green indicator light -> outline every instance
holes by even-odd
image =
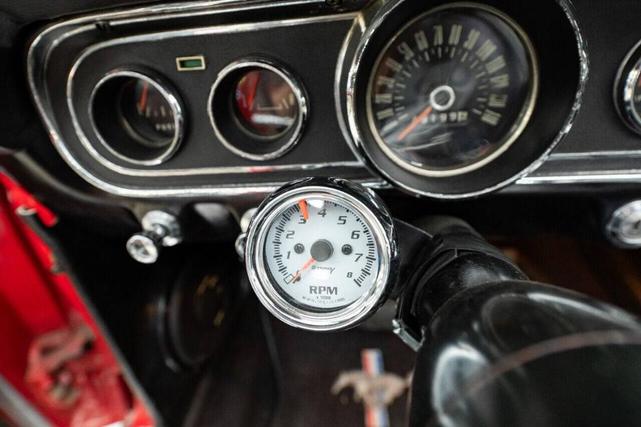
[[[188,57],[180,57],[176,58],[176,64],[178,71],[192,71],[203,70],[206,68],[204,56],[190,56]]]

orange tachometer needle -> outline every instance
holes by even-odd
[[[302,215],[306,222],[309,218],[309,215],[307,203],[305,199],[303,199],[298,202],[299,209]]]
[[[149,83],[145,82],[144,83],[143,88],[139,100],[138,104],[138,108],[139,114],[143,113],[146,107],[148,96]]]
[[[297,282],[300,278],[301,274],[312,266],[316,261],[314,258],[310,258],[310,259],[306,261],[304,265],[297,271],[293,278],[292,283],[293,283]]]
[[[433,110],[431,106],[429,106],[426,108],[412,120],[410,124],[401,132],[398,138],[399,142],[405,139],[420,123],[430,115]]]

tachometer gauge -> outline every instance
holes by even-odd
[[[481,5],[462,3],[436,8],[416,18],[400,30],[389,42],[377,59],[368,87],[367,110],[371,131],[383,151],[398,165],[416,174],[433,177],[459,175],[476,169],[496,158],[510,146],[522,132],[532,112],[538,86],[536,56],[527,36],[514,21],[497,10]]]
[[[371,192],[345,181],[333,179],[308,179],[284,187],[265,201],[253,218],[247,236],[245,257],[248,275],[252,286],[259,299],[271,313],[284,322],[300,328],[319,331],[341,329],[355,325],[374,311],[386,296],[396,264],[396,247],[391,218],[378,198]]]

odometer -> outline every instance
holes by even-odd
[[[440,7],[418,17],[409,23],[396,34],[379,55],[368,85],[367,113],[371,131],[381,148],[395,163],[416,174],[433,177],[459,175],[476,169],[490,162],[510,147],[524,129],[532,112],[538,88],[537,66],[535,53],[527,36],[514,21],[497,10],[485,6],[466,3]]]

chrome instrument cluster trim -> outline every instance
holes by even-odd
[[[594,171],[582,173],[576,173],[564,175],[558,174],[531,176],[527,176],[520,179],[516,182],[521,185],[547,185],[556,184],[571,185],[594,184],[630,184],[641,183],[641,170],[610,170],[606,171]]]
[[[617,112],[622,121],[629,129],[637,134],[641,134],[641,120],[633,105],[634,88],[641,77],[641,41],[639,41],[629,50],[619,66],[615,79],[613,89],[613,101]],[[627,70],[630,65],[631,69]]]
[[[194,16],[204,16],[248,10],[257,10],[302,5],[322,5],[324,0],[197,0],[116,10],[85,15],[49,25],[36,35],[29,47],[27,58],[27,77],[30,91],[40,117],[44,123],[54,147],[75,172],[94,186],[112,194],[127,197],[175,197],[236,196],[251,193],[265,194],[274,190],[284,183],[277,182],[261,184],[229,185],[217,187],[203,186],[192,188],[165,188],[151,189],[119,186],[102,180],[91,173],[72,155],[61,136],[52,112],[45,77],[46,65],[53,50],[67,38],[92,30],[97,22],[106,22],[111,26],[120,26],[156,20]],[[580,106],[589,73],[589,63],[586,44],[569,0],[557,0],[573,27],[580,56],[581,72],[578,89],[571,113],[562,129],[546,152],[536,162],[516,176],[491,188],[464,196],[471,197],[494,191],[515,181],[519,185],[641,182],[641,170],[588,172],[569,175],[530,176],[546,161],[568,157],[614,156],[631,154],[622,152],[551,153],[559,142],[571,129]],[[349,40],[370,30],[369,19],[373,11],[369,8],[358,13],[350,12],[346,14],[296,19],[266,23],[251,23],[228,26],[209,27],[208,31],[221,31],[225,30],[248,31],[259,28],[263,25],[299,25],[310,22],[341,19],[354,21],[351,29],[348,33],[337,61],[339,65],[345,62],[345,58],[352,53]],[[270,166],[271,170],[281,171],[294,170],[316,170],[327,167],[371,168],[357,148],[344,121],[345,113],[341,96],[344,67],[338,66],[336,71],[335,98],[341,131],[357,161],[320,164],[286,165]],[[261,172],[261,166],[231,166],[220,168],[202,168],[202,174],[250,173]],[[372,188],[389,188],[389,184],[378,177],[360,182]],[[182,176],[182,170],[166,170],[167,176]],[[132,176],[149,176],[146,169],[132,172]],[[440,194],[430,195],[442,198],[459,198]],[[184,30],[185,35],[189,35],[190,30]]]
[[[210,122],[215,134],[219,140],[228,150],[241,157],[252,160],[261,161],[274,159],[282,156],[291,150],[301,139],[309,113],[309,101],[304,87],[299,79],[290,72],[281,64],[267,58],[247,58],[231,63],[220,71],[211,88],[207,103],[207,112]],[[274,72],[288,83],[293,92],[299,107],[298,115],[291,135],[287,141],[276,150],[265,154],[256,154],[247,152],[238,148],[224,136],[216,122],[215,116],[213,113],[212,104],[218,88],[222,81],[231,73],[244,69],[245,68],[261,68]]]
[[[184,136],[184,131],[185,121],[182,104],[178,96],[175,91],[169,88],[168,84],[157,76],[130,69],[121,69],[113,70],[104,75],[95,86],[90,94],[88,115],[93,128],[100,143],[113,155],[123,160],[133,164],[148,166],[158,165],[163,163],[173,156],[179,148]],[[100,87],[110,80],[120,77],[130,77],[142,80],[150,84],[160,93],[170,106],[174,119],[175,134],[170,143],[164,152],[152,159],[148,160],[138,160],[125,155],[114,148],[104,137],[100,132],[94,120],[93,107],[96,94]],[[67,101],[76,132],[82,132],[79,123],[73,102],[73,88],[72,81],[69,80]],[[84,147],[91,153],[96,150],[92,145]]]
[[[641,157],[641,150],[610,150],[608,151],[597,151],[553,153],[550,155],[549,160],[574,160],[583,159],[610,158],[621,158],[623,159],[633,157]]]
[[[95,148],[81,127],[73,111],[72,95],[73,79],[78,69],[84,60],[92,54],[102,49],[128,43],[154,41],[176,37],[186,37],[194,35],[207,35],[251,31],[278,27],[300,25],[311,23],[340,21],[354,19],[354,14],[346,14],[342,15],[333,15],[309,18],[297,18],[288,20],[272,21],[261,23],[224,25],[190,30],[179,30],[125,37],[95,44],[83,51],[74,63],[67,79],[67,101],[72,117],[77,136],[85,149],[93,158],[103,166],[119,174],[128,176],[165,177],[176,176],[217,175],[233,173],[244,173],[248,170],[254,172],[301,170],[296,164],[276,166],[269,170],[258,167],[231,166],[217,167],[154,170],[133,168],[120,165],[113,162],[101,155]],[[337,162],[332,163],[317,163],[316,169],[334,167]],[[349,167],[354,167],[355,162],[347,162]],[[357,167],[365,167],[360,163]],[[208,111],[209,105],[204,107]]]
[[[53,24],[42,30],[34,39],[29,47],[27,58],[27,77],[30,90],[39,115],[43,121],[54,146],[61,156],[78,175],[97,188],[112,194],[125,197],[153,198],[174,197],[236,196],[246,194],[265,194],[281,186],[284,182],[174,188],[146,188],[116,185],[98,177],[84,167],[66,146],[52,112],[45,76],[47,63],[55,47],[68,38],[94,29],[97,22],[107,22],[111,25],[120,25],[186,16],[205,15],[250,10],[277,8],[299,5],[323,4],[324,0],[284,0],[280,1],[258,0],[243,1],[235,0],[213,0],[171,4],[92,14]],[[107,160],[93,149],[88,152],[93,157],[101,158],[101,164],[122,175],[148,177],[159,176],[212,175],[314,170],[329,168],[355,168],[365,170],[365,165],[360,160],[302,164],[209,167],[192,170],[175,169],[156,171],[123,167]],[[86,49],[76,61],[68,78],[70,82],[79,63],[95,50],[116,44],[132,41],[152,41],[167,37],[250,31],[277,27],[301,25],[320,22],[353,21],[358,17],[358,13],[348,13],[252,23],[223,25],[187,30],[180,30],[126,37],[97,44]],[[386,184],[379,178],[360,180],[362,184],[375,188],[383,188]],[[79,137],[85,149],[89,143],[83,131]]]
[[[277,318],[290,326],[315,331],[333,331],[345,329],[356,325],[374,312],[384,300],[392,286],[397,274],[398,251],[392,218],[376,195],[340,179],[312,179],[301,180],[283,187],[264,201],[253,216],[249,226],[245,248],[245,260],[247,273],[252,287],[261,303]],[[373,286],[357,300],[345,307],[327,312],[318,312],[306,310],[287,301],[275,288],[265,265],[264,250],[270,223],[281,213],[303,197],[308,198],[318,197],[348,206],[356,212],[368,223],[378,246],[380,261],[380,267]]]
[[[404,0],[396,0],[383,4],[380,11],[370,10],[368,15],[363,17],[348,35],[347,43],[358,38],[354,57],[351,63],[343,62],[342,67],[347,67],[345,99],[341,98],[342,90],[337,84],[335,91],[340,103],[345,102],[345,108],[336,111],[340,116],[344,110],[347,117],[347,123],[341,127],[344,131],[344,137],[354,148],[359,157],[368,167],[384,177],[395,185],[409,192],[425,196],[443,199],[459,199],[475,197],[496,191],[520,180],[538,169],[549,157],[558,144],[568,133],[572,127],[582,103],[582,99],[589,74],[589,61],[587,51],[587,45],[583,37],[570,0],[556,0],[565,14],[575,34],[579,57],[580,67],[579,81],[574,101],[570,112],[562,128],[542,155],[528,167],[508,179],[493,186],[469,193],[451,194],[418,191],[392,179],[385,171],[379,171],[368,159],[363,150],[363,144],[355,118],[355,107],[356,101],[354,94],[356,83],[356,75],[371,36]],[[345,74],[345,70],[338,70],[337,76]],[[350,47],[346,46],[344,51],[348,51]],[[341,119],[345,124],[345,119]]]

